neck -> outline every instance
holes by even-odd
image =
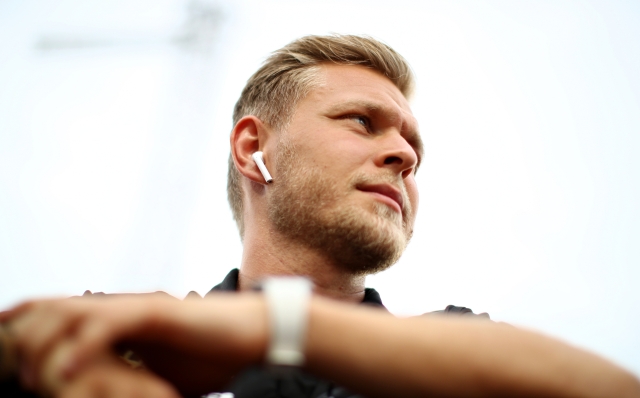
[[[247,230],[244,239],[244,249],[239,278],[239,290],[249,290],[267,276],[281,276],[292,275],[308,277],[314,283],[314,293],[338,300],[357,303],[363,301],[365,276],[355,276],[331,263],[325,255],[300,243],[291,241],[274,231],[257,235]]]

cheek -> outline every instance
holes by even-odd
[[[355,168],[360,167],[369,156],[367,146],[355,135],[348,132],[325,129],[327,130],[309,132],[300,135],[296,143],[301,153],[305,153],[308,158],[309,164],[321,169],[324,172],[343,174],[353,172]]]
[[[418,209],[419,201],[419,195],[417,186],[414,175],[405,180],[405,184],[410,203],[411,203],[413,215],[414,219]]]

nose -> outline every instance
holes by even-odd
[[[404,137],[399,134],[392,134],[383,138],[382,149],[376,158],[376,166],[390,169],[396,174],[401,174],[404,179],[413,172],[418,162],[418,157],[416,151],[407,141]]]

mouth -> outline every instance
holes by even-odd
[[[402,214],[403,204],[403,197],[400,191],[396,188],[391,185],[385,184],[374,184],[372,185],[367,185],[357,186],[356,188],[361,191],[375,195],[377,199],[381,201],[391,207],[399,213]]]

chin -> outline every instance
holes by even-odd
[[[374,203],[368,206],[346,200],[328,200],[323,203],[316,202],[314,208],[308,205],[310,201],[293,201],[287,200],[277,203],[280,205],[271,207],[270,218],[279,232],[291,239],[321,252],[336,267],[351,274],[361,276],[377,273],[390,267],[400,258],[410,238],[402,216],[397,211],[382,203]],[[323,194],[319,193],[315,199],[322,198]]]
[[[320,236],[323,242],[318,246],[328,250],[336,266],[355,275],[366,275],[378,273],[388,268],[397,262],[406,247],[410,236],[403,229],[402,217],[395,211],[383,204],[376,204],[373,212],[359,207],[342,210],[332,214],[331,220],[326,223],[324,231]]]

